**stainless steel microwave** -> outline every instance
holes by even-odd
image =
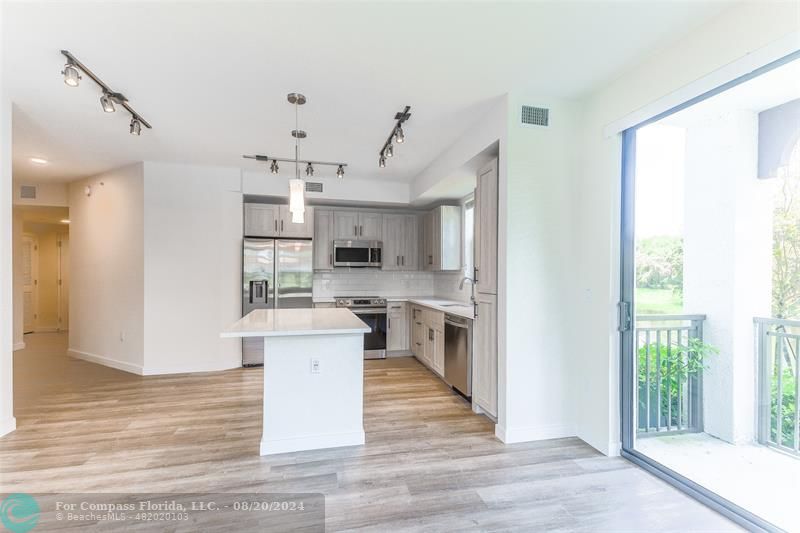
[[[358,268],[371,267],[381,268],[382,264],[382,241],[337,240],[333,240],[333,267],[354,267]]]

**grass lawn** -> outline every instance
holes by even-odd
[[[636,315],[649,314],[682,314],[682,296],[671,289],[662,289],[636,288],[635,297]]]

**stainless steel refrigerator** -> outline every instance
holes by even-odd
[[[312,285],[313,279],[312,240],[293,240],[245,238],[243,242],[243,293],[242,308],[243,316],[256,309],[312,308]],[[243,338],[243,366],[263,365],[263,338]]]

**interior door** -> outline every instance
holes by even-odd
[[[37,305],[38,301],[38,244],[36,238],[30,235],[24,235],[22,239],[23,303],[23,328],[25,333],[31,333],[35,330],[38,313]]]
[[[69,238],[68,234],[59,235],[59,265],[58,288],[59,310],[59,330],[64,331],[69,330]]]

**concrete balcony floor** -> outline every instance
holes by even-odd
[[[800,513],[798,509],[798,496],[800,492],[800,459],[758,444],[745,444],[733,445],[704,433],[639,438],[636,442],[636,449],[656,461],[787,531],[800,531]]]

